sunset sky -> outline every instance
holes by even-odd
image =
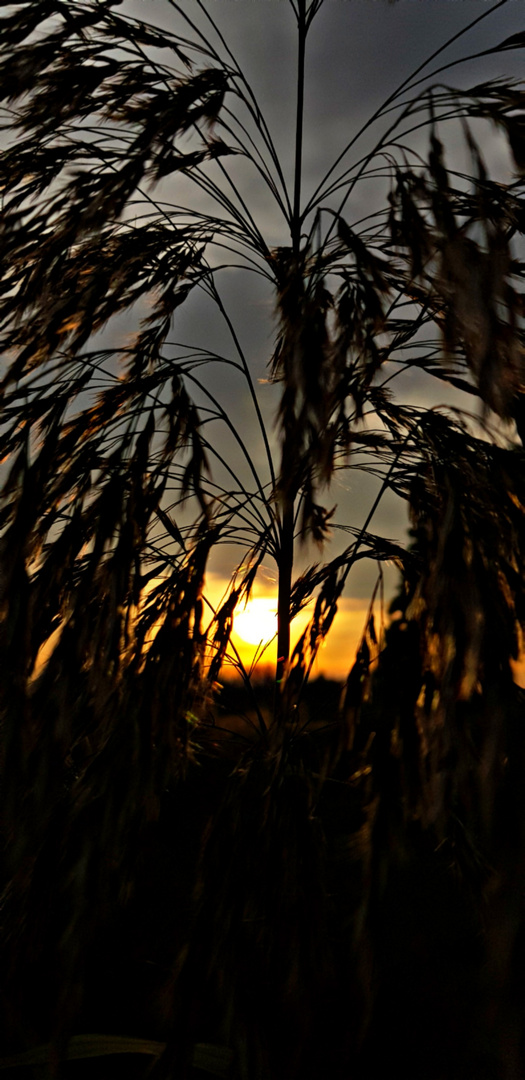
[[[247,608],[241,603],[234,619],[234,626],[231,640],[246,669],[250,669],[256,657],[259,643],[271,642],[264,651],[258,667],[266,666],[274,668],[276,659],[276,592],[261,584],[255,588],[252,600],[248,602]],[[313,678],[320,675],[330,678],[344,680],[352,664],[363,629],[368,609],[368,598],[345,596],[340,603],[337,619],[319,653],[312,671]],[[222,578],[209,575],[207,593],[214,606],[218,604],[226,584]],[[292,634],[293,645],[308,623],[311,607],[299,614],[293,622]],[[232,673],[227,664],[224,670],[225,676]]]

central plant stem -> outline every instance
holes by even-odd
[[[278,569],[279,582],[278,587],[278,632],[276,681],[279,690],[290,654],[291,593],[294,552],[294,507],[296,491],[285,484],[281,484],[281,489],[286,493],[282,495],[281,510],[280,549]],[[294,198],[291,225],[292,252],[296,259],[296,266],[299,267],[299,258],[302,219],[301,218],[301,187],[304,98],[305,50],[307,33],[306,0],[298,0],[298,59],[296,127],[294,181]],[[283,457],[281,464],[281,481],[286,469],[286,462]]]
[[[290,610],[294,547],[294,501],[288,498],[283,509],[281,533],[278,593],[278,646],[277,673],[276,677],[278,685],[281,683],[290,652]]]

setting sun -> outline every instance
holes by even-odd
[[[234,630],[241,640],[251,645],[257,645],[269,643],[277,632],[277,621],[276,602],[275,598],[257,597],[249,600],[245,607],[241,607],[234,613]]]

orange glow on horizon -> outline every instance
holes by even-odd
[[[236,651],[245,669],[250,671],[255,661],[255,668],[261,675],[273,673],[277,657],[276,634],[276,595],[256,582],[252,596],[246,607],[241,602],[234,616],[231,644],[232,662]],[[340,600],[338,613],[325,642],[320,649],[312,670],[312,677],[324,676],[325,678],[345,681],[353,664],[356,653],[365,625],[368,611],[368,600],[348,597]],[[209,574],[204,593],[216,609],[224,598],[228,583],[218,575]],[[292,649],[311,620],[312,603],[294,618],[291,629]],[[225,675],[232,664],[228,663],[224,665]]]
[[[256,582],[251,598],[246,605],[241,603],[234,615],[230,655],[223,667],[225,677],[234,672],[235,660],[239,658],[248,673],[253,669],[261,676],[273,676],[277,657],[276,633],[277,629],[276,598]],[[365,627],[368,611],[368,602],[362,598],[343,597],[339,603],[339,610],[325,641],[320,648],[312,670],[312,678],[322,676],[328,679],[345,681],[354,663],[357,649]],[[218,575],[209,574],[204,594],[216,610],[224,600],[229,583]],[[31,682],[39,676],[60,637],[61,625],[41,647],[31,677]],[[293,648],[308,624],[312,610],[311,604],[295,617],[292,624],[291,640]],[[525,690],[525,650],[516,661],[511,661],[514,682]],[[147,637],[152,641],[156,631],[154,626]],[[161,579],[154,579],[149,585],[148,592]],[[206,622],[211,623],[211,616]]]

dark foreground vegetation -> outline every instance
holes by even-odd
[[[415,626],[397,627],[385,656],[387,686],[379,678],[355,728],[339,721],[329,693],[314,726],[289,727],[271,748],[235,737],[226,746],[215,728],[204,726],[183,777],[166,788],[149,823],[143,816],[112,864],[104,850],[113,830],[106,806],[93,788],[83,807],[72,807],[72,782],[57,800],[30,876],[13,878],[3,928],[11,965],[3,967],[2,1040],[6,1055],[53,1041],[59,1056],[71,1034],[92,1033],[95,1061],[79,1046],[80,1059],[60,1064],[60,1074],[70,1078],[220,1075],[234,1077],[351,1077],[379,1080],[386,1068],[413,1080],[519,1077],[524,1066],[525,851],[525,693],[510,683],[497,695],[498,737],[489,762],[480,749],[479,725],[490,722],[479,699],[458,708],[456,736],[438,778],[447,790],[448,813],[435,820],[436,778],[429,769],[429,756],[411,735],[418,658]],[[127,783],[125,743],[108,743],[105,762],[113,790]],[[36,1070],[19,1055],[9,1077],[33,1076]],[[79,855],[88,851],[91,858],[78,890]]]
[[[286,176],[250,83],[213,18],[223,5],[168,1],[165,28],[136,17],[137,5],[103,0],[28,0],[4,7],[0,24],[2,152],[0,605],[0,1069],[9,1080],[46,1075],[73,1080],[177,1080],[213,1074],[240,1080],[518,1080],[525,1075],[525,700],[511,677],[525,634],[525,354],[523,282],[525,107],[523,83],[479,71],[487,56],[504,62],[525,46],[521,29],[499,42],[492,35],[471,59],[479,80],[465,89],[450,88],[445,44],[398,87],[330,162],[319,162],[319,186],[308,198],[302,164],[307,37],[327,9],[322,0],[290,0],[287,9],[297,28],[297,89],[292,176]],[[265,685],[243,666],[231,639],[233,613],[270,565],[278,591],[277,665]],[[368,617],[344,687],[309,680],[316,656],[362,563],[375,568]],[[254,309],[271,313],[264,341],[275,335],[268,363],[260,371],[230,309],[254,288]],[[409,544],[384,537],[374,515],[385,497],[405,507]],[[370,482],[370,509],[338,512],[331,499],[341,473],[351,487]],[[214,610],[205,592],[210,560],[231,555],[224,598]],[[492,178],[480,131],[498,139],[506,165]],[[398,567],[398,594],[385,614],[383,566]],[[480,5],[472,27],[508,9],[501,1]],[[283,240],[274,247],[265,235],[269,199]],[[310,622],[292,649],[290,623],[306,607]],[[356,194],[363,180],[380,205],[365,207]],[[420,404],[436,385],[444,404]],[[217,685],[233,665],[238,683]],[[275,404],[275,426],[265,424],[268,402]],[[190,337],[180,341],[181,306]],[[407,405],[397,390],[418,389]]]

